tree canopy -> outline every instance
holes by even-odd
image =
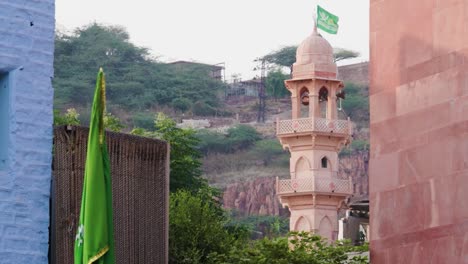
[[[284,84],[285,80],[289,79],[289,75],[285,74],[279,69],[275,69],[269,72],[268,73],[265,83],[267,96],[271,96],[275,98],[275,99],[287,96],[289,93]]]
[[[296,51],[298,47],[294,45],[292,46],[287,46],[283,47],[264,56],[259,59],[265,61],[268,63],[276,65],[282,67],[287,67],[291,69],[292,64],[296,61]],[[347,59],[359,57],[359,52],[341,48],[334,48],[334,56],[335,62]]]
[[[77,29],[72,34],[57,34],[55,41],[55,76],[53,83],[55,90],[55,106],[62,110],[71,107],[87,106],[91,103],[96,72],[102,66],[106,74],[108,107],[112,109],[116,106],[133,111],[140,111],[163,105],[173,107],[182,112],[190,110],[195,103],[214,109],[220,106],[218,98],[225,86],[221,81],[209,77],[209,67],[199,64],[188,65],[187,67],[175,67],[175,65],[162,63],[151,57],[148,49],[134,45],[130,42],[128,33],[124,28],[116,26],[105,26],[97,24],[93,24]]]

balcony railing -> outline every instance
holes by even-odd
[[[277,120],[277,135],[292,134],[296,133],[315,132],[323,132],[327,133],[331,132],[341,134],[352,135],[352,129],[351,122],[348,117],[348,120],[331,120],[323,118],[298,118],[300,119],[284,120]]]
[[[309,193],[327,193],[344,194],[349,195],[353,193],[353,188],[351,178],[347,179],[341,179],[334,176],[312,176],[306,178],[282,180],[276,179],[276,188],[277,194]]]

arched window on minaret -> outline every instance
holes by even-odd
[[[309,92],[308,88],[304,87],[300,89],[300,117],[303,118],[309,117]]]
[[[321,168],[328,168],[329,166],[328,158],[327,157],[323,157],[321,160]]]
[[[305,216],[301,216],[296,222],[295,231],[301,231],[310,232],[310,226],[309,222]]]
[[[319,229],[318,234],[329,241],[332,241],[333,236],[332,234],[333,230],[333,226],[331,221],[329,217],[327,216],[326,216],[322,218],[319,225]]]
[[[326,87],[322,87],[319,91],[319,95],[318,100],[319,100],[320,116],[322,118],[326,118],[327,116],[327,112],[328,104],[327,106],[328,100],[328,95],[329,93],[327,88]]]
[[[310,169],[311,167],[308,159],[304,157],[300,157],[297,161],[296,163],[295,170],[295,174],[296,178],[300,179],[301,178],[305,178],[310,176]]]

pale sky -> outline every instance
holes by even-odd
[[[313,16],[317,4],[339,17],[339,30],[337,35],[320,32],[333,46],[354,50],[361,53],[360,58],[347,61],[346,64],[367,61],[369,57],[369,0],[201,0],[81,0],[77,1],[63,0],[56,0],[56,21],[58,29],[70,30],[95,22],[110,25],[120,25],[127,29],[133,43],[150,49],[152,54],[159,57],[161,61],[168,62],[179,60],[197,61],[210,64],[225,63],[227,80],[233,73],[240,73],[244,80],[260,74],[252,70],[256,65],[252,60],[287,45],[297,45],[313,31]]]

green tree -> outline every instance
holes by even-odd
[[[284,97],[288,95],[289,93],[285,86],[284,81],[288,79],[289,79],[289,75],[284,74],[280,69],[278,69],[268,72],[266,79],[265,86],[266,84],[266,92],[268,96],[271,96],[275,98],[275,99]]]
[[[282,67],[288,67],[292,73],[292,66],[296,59],[296,51],[298,46],[285,46],[262,57],[260,60],[264,60],[269,63]],[[347,59],[359,57],[357,56],[361,55],[357,52],[350,50],[339,48],[334,48],[334,57],[335,61],[339,61]]]
[[[189,99],[185,98],[175,98],[171,103],[173,107],[177,110],[182,111],[180,112],[185,112],[190,109],[191,105],[191,103]]]
[[[282,157],[287,157],[290,155],[285,151],[284,151],[280,143],[277,139],[265,139],[263,140],[257,141],[251,150],[251,153],[256,157],[257,157],[261,158],[264,164],[265,165],[269,165],[274,159]]]
[[[58,126],[63,125],[80,125],[80,121],[79,118],[80,114],[73,108],[69,108],[64,115],[61,115],[59,110],[54,110],[54,125]]]
[[[296,54],[297,46],[285,46],[262,57],[261,60],[263,60],[267,62],[268,63],[276,65],[282,67],[288,67],[292,72],[292,66],[293,64],[296,60]]]
[[[206,183],[201,177],[201,154],[197,148],[199,141],[194,130],[190,129],[183,129],[176,127],[176,122],[160,112],[155,119],[155,136],[170,143],[171,150],[170,153],[170,191],[173,192],[180,189],[193,190],[197,190],[206,184]]]
[[[187,191],[182,190],[171,194],[170,198],[169,235],[169,263],[188,263],[192,264],[203,263],[207,263],[207,257],[211,254],[221,255],[228,254],[231,249],[245,240],[246,236],[242,233],[227,227],[228,219],[224,213],[216,197],[211,188],[203,188],[195,194]]]
[[[105,26],[95,23],[75,30],[72,34],[57,34],[55,41],[54,65],[55,73],[53,84],[55,91],[55,105],[60,109],[71,106],[78,107],[86,107],[90,104],[95,81],[95,73],[99,67],[103,67],[106,73],[108,107],[116,106],[128,111],[138,112],[159,106],[169,106],[185,112],[191,106],[191,102],[200,102],[204,104],[206,109],[214,109],[208,114],[215,113],[222,106],[219,99],[221,94],[225,89],[223,83],[210,77],[210,68],[202,64],[179,66],[161,63],[151,57],[148,49],[134,45],[130,42],[129,35],[124,28],[116,26]]]
[[[175,121],[171,119],[162,113],[158,113],[154,121],[155,131],[149,131],[143,128],[136,128],[132,129],[131,134],[147,137],[161,139],[167,141],[170,145],[170,191],[173,192],[184,189],[194,192],[207,186],[207,181],[201,178],[201,154],[198,148],[199,140],[196,135],[196,130],[178,128]]]
[[[142,128],[148,130],[154,130],[154,122],[155,118],[154,114],[147,113],[143,113],[139,112],[139,113],[134,114],[132,118],[133,126],[135,127]]]
[[[227,139],[225,135],[223,134],[206,130],[200,130],[197,132],[197,136],[200,141],[198,148],[204,155],[207,155],[211,153],[227,153],[231,152],[230,145],[226,143]]]
[[[105,111],[103,120],[104,122],[104,127],[109,130],[115,132],[121,132],[122,129],[125,128],[120,119],[110,113],[106,112]]]
[[[360,121],[359,125],[364,126],[368,126],[369,118],[369,106],[368,87],[351,83],[346,83],[344,91],[346,92],[345,100],[342,101],[342,106],[344,111],[346,115],[350,116],[353,121]]]
[[[215,252],[209,256],[209,263],[230,263],[253,264],[301,264],[305,263],[312,264],[362,264],[369,263],[367,257],[357,256],[349,258],[346,252],[363,252],[368,250],[367,246],[355,247],[351,246],[349,242],[345,242],[341,241],[333,244],[328,244],[319,236],[304,232],[299,233],[294,232],[288,237],[282,237],[270,239],[266,238],[255,242],[245,247],[239,248],[233,248],[229,254],[219,254]]]
[[[355,58],[360,56],[360,53],[355,51],[345,49],[341,48],[334,48],[334,58],[335,62],[348,59]]]
[[[227,142],[230,146],[231,150],[236,150],[245,149],[253,145],[257,141],[261,138],[259,134],[254,127],[247,125],[240,124],[235,126],[228,129]]]

